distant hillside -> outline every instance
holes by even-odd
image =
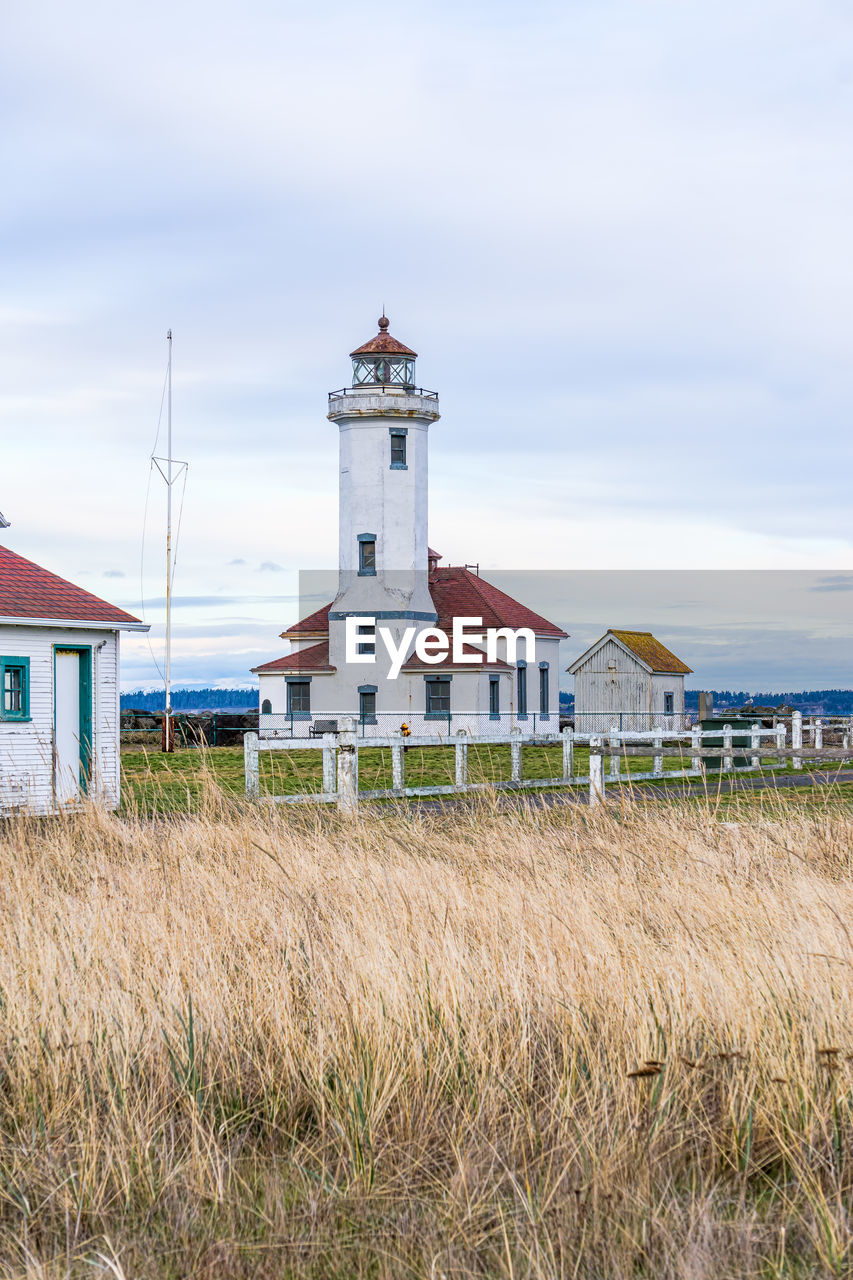
[[[254,689],[224,689],[202,688],[198,689],[172,689],[172,705],[174,710],[181,711],[258,710],[258,691]],[[150,711],[163,711],[165,707],[164,690],[149,691],[139,690],[121,694],[121,709],[134,709]]]

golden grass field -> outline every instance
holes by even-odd
[[[592,812],[577,806],[497,815],[486,803],[447,816],[388,812],[345,824],[332,812],[255,809],[209,787],[195,814],[158,823],[91,810],[71,819],[9,822],[0,827],[3,930],[0,952],[0,1275],[47,1278],[418,1277],[592,1278],[843,1277],[853,1274],[853,806],[770,795],[732,800],[722,815],[712,803],[636,804]]]

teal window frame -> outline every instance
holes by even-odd
[[[311,696],[311,677],[286,677],[287,695],[287,715],[295,720],[307,720],[311,718],[312,713],[310,709]],[[304,692],[307,688],[307,699],[308,705],[307,709],[301,707],[296,710],[293,706],[293,693],[295,685],[299,687],[301,700]]]
[[[357,535],[358,547],[358,576],[376,576],[376,533],[363,533]],[[367,547],[372,547],[372,563],[367,563]]]
[[[523,660],[519,660],[517,664],[517,719],[527,719],[528,714],[527,687],[527,663]]]
[[[93,743],[93,704],[94,700],[93,679],[93,654],[92,645],[54,644],[53,649],[54,693],[54,735],[56,731],[55,717],[56,657],[57,652],[75,652],[80,656],[79,669],[79,698],[80,786],[82,795],[88,794],[92,771]]]
[[[271,700],[267,698],[263,700],[261,704],[260,713],[264,715],[272,714],[272,707]]]
[[[550,695],[550,684],[549,663],[540,661],[539,668],[540,677],[539,704],[540,719],[550,719],[550,709],[549,705]]]
[[[666,691],[664,694],[664,715],[675,715],[675,695],[674,691]]]
[[[451,689],[452,675],[432,675],[424,677],[425,683],[425,720],[440,720],[449,721],[451,717]],[[447,709],[435,710],[432,703],[433,698],[438,696],[447,698]],[[439,690],[436,686],[446,686],[446,690]]]
[[[0,720],[5,722],[20,723],[31,721],[30,708],[30,660],[27,656],[0,656],[0,690],[2,690],[2,701],[0,705]],[[6,673],[12,669],[21,671],[21,711],[11,711],[6,709]]]
[[[390,470],[407,470],[407,440],[408,428],[391,427],[389,431],[390,445]],[[395,446],[402,456],[395,459]]]
[[[373,725],[377,724],[376,705],[378,686],[367,684],[358,687],[359,703],[359,723]],[[369,709],[372,704],[372,710]]]
[[[489,676],[489,716],[490,720],[500,720],[500,677],[496,676]]]

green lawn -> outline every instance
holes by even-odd
[[[179,750],[169,756],[151,750],[125,751],[122,756],[124,805],[148,813],[160,811],[185,812],[196,810],[206,791],[217,788],[236,797],[244,794],[244,768],[242,748],[219,748]],[[321,791],[322,781],[321,751],[292,749],[260,752],[261,795],[286,795]],[[406,786],[423,787],[453,784],[455,773],[455,755],[453,747],[413,747],[405,753]],[[469,746],[468,770],[470,783],[502,782],[511,779],[510,747],[502,745]],[[360,790],[388,789],[392,785],[390,749],[362,748],[359,752]],[[562,769],[562,746],[525,747],[522,754],[523,779],[560,778]],[[623,778],[652,771],[652,758],[639,757],[621,761]],[[575,753],[575,776],[588,774],[588,749],[579,747]],[[678,757],[664,757],[664,774],[689,766],[689,747],[682,762]],[[709,789],[714,789],[714,775],[709,776]]]

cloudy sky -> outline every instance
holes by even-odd
[[[383,3],[112,3],[5,0],[0,60],[1,247],[0,252],[0,508],[14,523],[2,538],[17,551],[138,612],[143,512],[165,368],[165,329],[174,329],[175,454],[190,461],[176,583],[177,679],[242,684],[252,664],[282,651],[277,632],[296,617],[299,569],[333,566],[336,554],[336,444],[325,393],[349,380],[348,350],[373,335],[383,301],[396,334],[419,351],[418,381],[441,392],[442,418],[432,432],[430,541],[452,562],[478,561],[483,569],[807,569],[830,574],[852,569],[850,514],[853,298],[853,166],[853,10],[840,0],[598,0]],[[162,649],[161,486],[151,485],[143,576],[154,653]],[[145,641],[125,642],[125,686],[153,685],[157,674]]]

